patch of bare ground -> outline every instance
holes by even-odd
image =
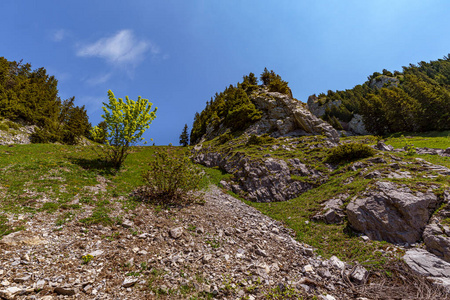
[[[109,199],[113,213],[111,217],[120,217],[122,221],[110,226],[84,224],[78,221],[89,216],[94,208],[87,205],[72,218],[57,224],[58,214],[40,212],[30,216],[21,216],[13,222],[19,222],[22,217],[26,229],[3,237],[0,241],[0,298],[5,299],[228,299],[448,299],[447,294],[426,280],[411,273],[403,263],[392,264],[389,275],[373,272],[365,274],[364,269],[356,273],[356,266],[344,263],[335,258],[326,260],[316,256],[310,247],[295,241],[292,231],[212,185],[205,195],[205,204],[166,209],[141,203],[131,210],[126,210],[119,198]]]

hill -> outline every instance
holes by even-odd
[[[331,91],[308,97],[308,108],[317,116],[327,121],[339,130],[350,130],[358,134],[366,134],[370,132],[379,135],[383,135],[398,132],[413,132],[442,131],[450,129],[450,56],[446,56],[442,59],[428,62],[423,61],[415,65],[411,64],[400,71],[391,72],[385,69],[382,73],[374,72],[365,83],[344,91]]]
[[[205,108],[200,114],[196,113],[190,137],[191,144],[196,144],[202,141],[210,140],[220,135],[225,139],[235,137],[244,133],[248,135],[254,134],[258,135],[267,134],[273,137],[288,136],[325,135],[336,143],[339,139],[338,133],[327,123],[311,114],[303,103],[293,98],[287,82],[283,81],[279,75],[265,69],[261,76],[262,85],[258,85],[258,80],[253,73],[243,77],[243,81],[235,86],[231,85],[221,93],[216,93],[215,97],[208,101]]]

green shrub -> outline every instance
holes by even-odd
[[[169,151],[160,151],[155,153],[155,157],[149,164],[149,170],[142,175],[146,185],[138,189],[135,193],[138,199],[158,205],[183,205],[191,203],[199,202],[200,198],[194,192],[200,189],[200,183],[203,177],[203,172],[192,163],[186,155],[179,156],[174,154]]]
[[[13,129],[17,130],[21,127],[18,124],[9,120],[8,120],[4,123],[11,129]]]
[[[223,134],[218,137],[218,142],[219,144],[223,144],[233,139],[233,135],[227,132],[228,133]]]
[[[344,144],[337,147],[333,148],[326,158],[324,162],[336,163],[347,162],[356,160],[369,157],[375,155],[375,150],[368,146],[363,144],[353,143]]]
[[[252,145],[258,145],[270,143],[274,141],[275,139],[267,134],[264,134],[260,136],[255,135],[251,135],[246,144],[247,146]]]
[[[0,131],[7,131],[9,130],[9,126],[4,123],[0,123]]]

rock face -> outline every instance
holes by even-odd
[[[384,87],[389,87],[398,86],[399,82],[399,79],[395,77],[390,77],[385,75],[381,75],[377,77],[372,79],[369,84],[369,87],[373,89],[380,89]]]
[[[439,204],[438,197],[431,191],[425,193],[412,191],[408,188],[397,185],[391,182],[377,182],[374,189],[370,188],[363,195],[352,200],[347,206],[347,213],[349,224],[356,230],[364,233],[372,239],[379,240],[383,240],[394,243],[414,243],[421,239],[424,229],[427,224],[431,214]]]
[[[37,127],[35,125],[32,125],[28,126],[22,126],[16,130],[17,129],[10,129],[7,131],[0,130],[0,145],[22,144],[30,144],[31,142],[30,137],[32,133],[34,133]]]
[[[339,224],[343,222],[345,217],[345,214],[342,206],[344,205],[343,199],[349,196],[345,194],[337,198],[333,198],[329,200],[322,204],[324,207],[320,213],[316,214],[312,219],[322,221],[328,224]]]
[[[339,142],[339,133],[330,125],[317,117],[308,110],[303,103],[287,95],[275,92],[260,93],[252,99],[257,109],[263,112],[263,117],[257,122],[247,129],[245,133],[260,135],[266,133],[270,133],[272,137],[289,136],[320,135],[324,135],[334,142]]]
[[[421,275],[425,276],[430,279],[434,282],[446,288],[450,293],[450,264],[425,250],[421,249],[412,249],[407,251],[403,258],[406,263],[416,272]]]
[[[444,194],[444,202],[446,205],[444,208],[434,215],[430,223],[426,227],[423,234],[423,239],[426,246],[427,250],[434,254],[440,258],[450,262],[450,228],[444,220],[448,219],[450,216],[450,209],[448,205],[450,201],[450,191],[446,191]]]
[[[282,160],[269,157],[264,159],[251,159],[242,154],[237,154],[233,155],[214,152],[204,152],[200,150],[195,152],[193,158],[194,162],[202,164],[208,167],[218,167],[224,170],[228,173],[234,174],[234,181],[230,183],[222,181],[223,186],[237,194],[244,194],[248,200],[256,202],[266,202],[285,201],[296,197],[300,194],[312,188],[313,184],[297,181],[291,178],[292,175],[303,176],[309,176],[315,178],[320,178],[321,174],[317,171],[309,168],[297,159],[292,159],[287,162]]]
[[[313,95],[312,95],[308,97],[307,104],[308,108],[314,115],[318,117],[322,117],[324,115],[327,108],[331,108],[333,106],[339,107],[343,101],[339,100],[330,101],[328,102],[323,104],[319,103],[317,96]]]

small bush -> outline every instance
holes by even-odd
[[[264,134],[260,136],[255,135],[251,135],[246,144],[247,146],[252,145],[258,145],[270,143],[274,141],[275,139],[267,134]]]
[[[233,139],[233,135],[229,133],[227,133],[220,135],[218,138],[218,142],[219,144],[223,144]]]
[[[375,150],[368,146],[363,144],[353,143],[344,144],[332,149],[328,156],[326,157],[325,162],[336,163],[347,162],[356,160],[369,157],[375,155]]]
[[[9,130],[9,126],[4,123],[0,123],[0,131],[7,131]]]
[[[144,201],[159,205],[183,205],[191,203],[200,202],[198,196],[193,192],[200,189],[200,183],[203,177],[203,172],[194,165],[189,159],[187,155],[177,156],[169,152],[160,151],[156,152],[154,160],[149,163],[149,170],[142,175],[146,185],[138,189],[135,194],[139,198]]]

